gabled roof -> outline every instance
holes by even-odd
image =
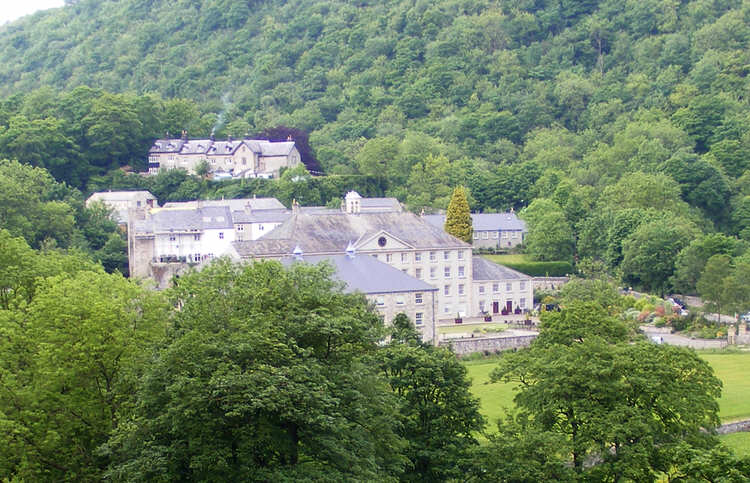
[[[188,231],[200,231],[208,229],[233,229],[231,213],[228,207],[181,208],[159,208],[151,210],[145,220],[135,221],[135,233],[158,233]]]
[[[345,255],[319,256],[302,256],[302,261],[291,257],[283,259],[282,263],[288,266],[297,263],[319,263],[325,260],[335,268],[335,277],[346,284],[346,291],[351,292],[357,291],[366,294],[371,294],[430,291],[437,291],[437,288],[430,285],[368,255],[359,254],[352,257]]]
[[[148,152],[155,153],[176,153],[180,151],[184,142],[182,139],[157,139],[152,146]]]
[[[217,156],[234,154],[240,146],[245,145],[253,152],[258,153],[262,156],[286,156],[290,154],[295,146],[294,141],[275,142],[266,140],[258,140],[242,139],[221,141],[217,141],[210,139],[199,139],[185,140],[179,138],[175,139],[157,139],[149,150],[150,153],[179,153],[184,155],[197,154],[215,155]]]
[[[255,210],[250,212],[244,211],[232,211],[232,217],[234,224],[241,223],[282,223],[291,217],[291,211],[287,210]]]
[[[363,235],[384,231],[416,249],[449,248],[464,248],[470,245],[427,223],[419,217],[409,212],[396,212],[347,214],[339,212],[331,214],[312,214],[300,213],[294,214],[287,221],[264,236],[262,240],[267,244],[274,240],[285,241],[287,245],[299,245],[303,252],[313,255],[322,254],[343,253],[349,243],[360,239]],[[243,257],[264,256],[284,256],[292,251],[270,253],[266,250],[272,247],[265,245],[259,245],[252,241],[235,242],[236,251]]]
[[[471,214],[473,230],[477,231],[526,231],[525,223],[517,217],[515,213],[481,213]],[[445,215],[425,215],[424,219],[434,226],[443,227],[445,223]]]
[[[498,264],[496,264],[480,256],[473,256],[472,261],[473,281],[493,281],[516,280],[530,280],[530,276]]]

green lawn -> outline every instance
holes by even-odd
[[[462,325],[459,324],[448,326],[438,326],[438,333],[443,334],[454,334],[463,333],[470,334],[479,329],[483,328],[487,329],[487,334],[495,334],[504,331],[506,328],[505,324],[489,323],[480,324]]]
[[[720,435],[720,440],[734,451],[739,456],[750,456],[750,432],[740,432],[721,436]]]
[[[720,416],[723,421],[731,421],[741,419],[750,419],[750,377],[746,374],[750,364],[750,353],[735,353],[701,352],[700,356],[707,360],[723,383],[722,395],[719,401],[720,411]],[[509,408],[513,406],[513,384],[488,384],[489,374],[497,365],[497,357],[465,362],[469,377],[472,381],[472,393],[480,398],[482,414],[489,420],[488,430],[493,430],[495,421],[504,414],[503,408]],[[746,433],[748,446],[750,449],[750,433]]]
[[[503,263],[524,263],[530,261],[525,254],[507,254],[503,255],[482,255],[482,257],[487,259],[493,262],[502,264]]]

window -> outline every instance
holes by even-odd
[[[481,300],[480,302],[479,300],[479,311],[481,312],[485,312],[485,301]]]
[[[444,308],[444,313],[446,313],[446,314],[451,312],[451,307],[448,305],[447,304]]]
[[[434,267],[430,267],[430,277],[431,279],[435,279],[436,277],[436,268]]]
[[[436,252],[433,251],[432,253],[431,251],[429,257],[432,262],[436,261]]]
[[[141,207],[141,201],[137,201],[137,207]]]
[[[444,285],[444,295],[449,296],[450,294],[450,285]]]
[[[169,238],[170,241],[175,241],[176,239],[177,238],[173,235],[170,235]]]
[[[473,238],[476,240],[480,238],[479,232],[476,232],[476,230],[473,234]]]
[[[465,276],[465,267],[463,266],[459,266],[458,269],[458,277],[460,278],[464,278]]]
[[[423,324],[423,314],[422,312],[419,312],[415,313],[415,325],[417,325],[418,326]]]
[[[237,225],[236,226],[236,230],[239,231],[244,231],[244,225],[239,224]],[[261,226],[262,228],[262,225]]]
[[[402,272],[408,275],[408,270],[409,269],[405,268],[400,269],[402,270]]]
[[[506,282],[506,291],[512,291],[512,283],[508,282],[507,284]]]
[[[404,305],[405,301],[404,296],[402,295],[397,295],[395,299],[396,301],[396,305]]]
[[[403,263],[408,262],[408,254],[406,253],[401,253],[401,262]]]
[[[422,258],[422,256],[421,252],[415,252],[415,261],[420,262]]]
[[[377,261],[378,257],[378,254],[372,254],[372,257],[376,259]]]
[[[498,291],[499,293],[499,283],[493,283],[492,288],[493,286],[493,292],[497,293]]]
[[[450,267],[444,267],[444,277],[446,278],[450,278],[451,276],[451,271]]]
[[[197,254],[194,254],[194,261],[196,261],[196,262],[201,260],[201,255],[199,253],[195,253]]]
[[[463,284],[459,284],[458,287],[458,295],[464,295],[465,291],[465,285]]]
[[[483,232],[482,233],[482,239],[489,239],[489,232],[485,232],[487,231]]]
[[[460,249],[457,253],[457,256],[458,260],[463,260],[464,258],[464,252],[461,250]]]
[[[525,290],[525,281],[521,281],[520,284],[520,290]]]
[[[422,269],[420,268],[416,268],[415,271],[415,278],[422,279]]]
[[[377,306],[384,306],[385,304],[385,297],[383,296],[377,296],[376,300]]]
[[[502,234],[502,238],[505,239],[509,238],[508,237],[508,232],[503,232]]]
[[[485,286],[483,285],[479,285],[479,294],[484,294],[485,292]]]
[[[219,239],[223,239],[224,238],[224,234],[223,232],[219,232],[218,237],[219,235]]]
[[[443,252],[444,260],[449,260],[450,258],[450,251],[445,251]]]
[[[392,254],[386,254],[386,261],[387,263],[391,263],[392,261]]]
[[[493,232],[493,239],[498,239],[499,235],[499,233],[497,232]]]
[[[416,293],[415,296],[415,303],[418,304],[422,304],[423,302],[423,294],[421,293]]]
[[[515,231],[516,232],[512,232],[512,238],[517,239],[519,234],[519,232]]]
[[[524,298],[520,298],[519,304],[520,308],[524,309],[526,306],[526,299]]]

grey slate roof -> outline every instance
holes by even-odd
[[[105,202],[110,201],[131,201],[144,198],[153,200],[158,199],[148,191],[140,191],[117,191],[95,192],[87,199],[87,202],[92,201],[101,201]]]
[[[244,211],[232,211],[232,218],[234,223],[282,223],[292,216],[291,211],[287,210],[254,210],[249,213],[243,210]]]
[[[401,212],[402,208],[400,202],[395,198],[361,198],[360,203],[360,210],[363,212],[390,211]]]
[[[263,256],[283,256],[289,254],[292,250],[279,252],[269,251],[279,248],[299,245],[304,253],[319,254],[342,253],[350,242],[355,244],[360,240],[364,241],[366,237],[384,231],[415,248],[429,249],[434,248],[442,249],[450,247],[457,248],[464,248],[470,245],[425,222],[421,217],[408,212],[386,212],[350,214],[340,212],[332,214],[313,214],[301,213],[295,214],[281,225],[265,235],[261,240],[235,242],[235,248],[241,257]],[[278,247],[270,243],[277,239]],[[263,239],[264,245],[256,244]]]
[[[530,280],[530,276],[498,264],[496,264],[480,256],[472,256],[472,263],[473,277],[474,281],[486,281],[509,280]]]
[[[231,214],[229,208],[225,206],[223,207],[184,208],[160,208],[152,210],[145,220],[135,221],[135,233],[156,233],[190,231],[199,231],[207,229],[233,229]]]
[[[434,287],[368,255],[359,254],[351,258],[347,255],[319,256],[302,256],[302,263],[318,263],[322,261],[328,261],[335,268],[335,276],[346,284],[346,291],[351,292],[357,291],[367,294],[374,294],[407,292],[438,291]],[[301,263],[294,258],[290,257],[282,260],[283,264],[288,266],[294,263]]]
[[[471,214],[472,220],[472,226],[475,231],[526,231],[525,223],[517,217],[516,213],[478,213]],[[443,228],[445,221],[445,215],[424,215],[425,220],[435,226]]]
[[[232,212],[244,210],[248,207],[252,210],[286,210],[285,206],[275,198],[245,198],[243,199],[202,200],[183,202],[171,202],[164,204],[164,208],[196,208],[200,206],[228,206]]]
[[[236,152],[237,148],[244,144],[251,150],[264,156],[285,156],[289,154],[295,146],[294,141],[273,142],[266,140],[259,140],[241,139],[229,141],[217,141],[209,139],[195,139],[186,141],[180,138],[175,139],[157,139],[149,150],[150,153],[169,153],[192,154],[223,155],[230,155]]]

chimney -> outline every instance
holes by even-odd
[[[230,144],[233,140],[231,134],[229,134],[228,137],[228,141]]]
[[[210,139],[212,142],[215,141],[215,131],[213,128],[210,135]]]
[[[346,194],[345,199],[346,209],[346,213],[351,214],[359,214],[361,210],[361,196],[355,191],[351,191]]]
[[[287,138],[287,141],[293,141],[293,139],[290,133]]]
[[[292,213],[293,215],[297,215],[299,212],[299,205],[295,198],[292,201]]]
[[[182,139],[183,141],[187,141],[188,139],[187,135],[187,131],[185,130],[183,130],[182,133]]]

